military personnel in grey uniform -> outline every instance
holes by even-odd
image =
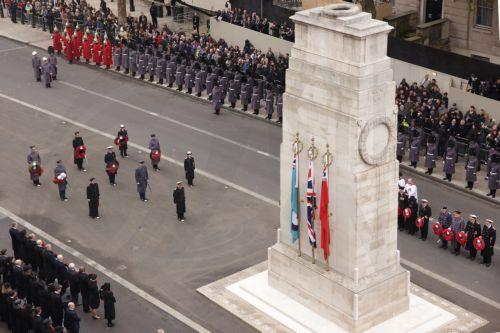
[[[216,80],[217,75],[213,73],[212,72],[212,68],[210,67],[208,68],[207,69],[206,89],[206,92],[208,96],[208,100],[212,100],[213,98],[213,94],[214,80]]]
[[[227,71],[221,71],[223,70],[219,71],[220,82],[221,94],[221,104],[224,104],[224,101],[226,97],[228,91],[229,79],[229,72]]]
[[[397,140],[397,146],[396,151],[397,159],[401,164],[403,158],[405,154],[405,148],[406,138],[405,127],[401,125],[398,127]]]
[[[182,91],[186,72],[186,62],[187,61],[183,60],[180,66],[177,67],[175,79],[176,79],[177,90],[180,91]]]
[[[242,81],[242,77],[241,73],[237,71],[234,76],[234,87],[236,94],[237,99],[240,99],[240,94]]]
[[[252,91],[252,95],[251,100],[253,112],[254,115],[258,115],[259,113],[260,106],[259,89],[259,85],[257,81],[254,81],[254,85]]]
[[[278,90],[278,95],[276,99],[276,107],[278,120],[275,122],[279,123],[282,123],[283,109],[283,93],[284,91],[282,87],[279,87]]]
[[[492,162],[491,167],[491,168],[488,179],[488,187],[490,191],[487,195],[488,196],[492,196],[490,197],[495,198],[497,189],[500,188],[500,154],[497,153],[491,157]]]
[[[201,67],[200,74],[201,74],[201,78],[202,90],[205,89],[206,85],[207,73],[208,75],[207,70],[208,66],[205,64],[204,63]]]
[[[41,80],[41,67],[42,65],[39,57],[36,51],[33,51],[32,54],[32,67],[34,72],[34,76],[37,82],[40,82]]]
[[[236,87],[234,80],[231,80],[229,83],[228,96],[228,100],[230,104],[231,108],[235,108],[236,102],[237,102]]]
[[[57,62],[57,58],[54,52],[54,50],[52,46],[51,46],[47,49],[49,49],[48,53],[49,53],[48,57],[48,61],[51,67],[51,76],[52,80],[57,80],[57,75],[58,69]]]
[[[477,166],[479,163],[478,159],[476,155],[476,151],[475,148],[470,148],[468,152],[469,153],[469,157],[466,164],[466,179],[467,185],[468,186],[464,187],[472,191],[474,183],[477,179]]]
[[[138,57],[138,53],[136,49],[136,46],[132,44],[130,47],[129,55],[130,53],[129,60],[130,72],[132,77],[135,77],[138,69],[137,65]]]
[[[486,175],[485,180],[489,180],[488,179],[492,166],[492,157],[495,155],[500,153],[500,141],[495,149],[495,147],[491,147],[488,152],[487,165]]]
[[[158,171],[160,170],[158,166],[160,159],[154,159],[153,156],[153,152],[156,151],[161,152],[160,148],[160,144],[155,134],[150,134],[151,138],[148,146],[150,150],[150,157],[152,165],[154,171]]]
[[[149,49],[148,56],[149,54],[148,61],[148,68],[149,82],[153,82],[154,81],[154,77],[157,65],[157,57],[153,54],[153,50]]]
[[[436,166],[437,148],[436,142],[436,138],[435,136],[431,134],[428,139],[427,148],[425,158],[425,166],[427,169],[426,174],[431,175],[433,171],[433,170]]]
[[[202,71],[200,70],[198,71],[197,71],[195,75],[195,79],[194,83],[195,95],[200,98],[203,90],[202,75]]]
[[[270,120],[272,119],[272,115],[274,112],[274,93],[272,88],[273,88],[271,84],[268,84],[266,88],[265,105],[265,110],[267,114],[267,115],[266,119]]]
[[[139,166],[135,171],[135,179],[137,186],[137,190],[139,194],[140,198],[143,202],[147,202],[148,201],[146,197],[146,191],[148,184],[148,175],[147,168],[144,164],[144,160],[139,162]]]
[[[470,157],[470,153],[471,149],[473,149],[475,153],[476,159],[480,160],[479,159],[480,146],[479,145],[476,141],[477,140],[476,135],[472,135],[468,146],[468,152],[466,164],[467,164],[467,162]],[[478,163],[477,167],[477,171],[480,171],[480,167],[481,163]]]
[[[40,182],[39,181],[40,173],[36,171],[41,169],[41,159],[38,151],[34,145],[30,147],[30,152],[27,156],[27,161],[30,172],[30,178],[33,182],[34,187],[35,186],[41,186]]]
[[[213,97],[212,104],[213,102],[214,114],[219,115],[220,113],[220,109],[222,104],[221,101],[222,97],[222,93],[221,88],[217,80],[218,79],[214,79],[214,86],[212,94]]]
[[[409,157],[410,161],[410,165],[415,168],[417,167],[417,164],[419,160],[419,155],[421,142],[420,133],[416,128],[412,132],[413,136],[412,141],[410,147]]]
[[[448,142],[448,147],[445,154],[444,159],[444,163],[443,172],[447,175],[442,179],[451,182],[452,176],[455,172],[455,162],[457,155],[455,145],[455,141],[450,139]]]
[[[138,72],[140,76],[140,79],[143,80],[145,76],[147,70],[148,60],[145,53],[144,49],[141,46],[140,53],[138,60]]]
[[[58,180],[57,184],[58,186],[59,194],[61,202],[62,201],[68,201],[65,194],[66,193],[67,181],[67,173],[65,168],[62,164],[62,163],[61,159],[56,162],[56,166],[54,170],[54,178]],[[65,174],[60,177],[58,177],[62,174]]]
[[[175,81],[175,76],[177,65],[176,58],[174,55],[169,62],[167,66],[167,74],[168,87],[171,88],[172,88]]]
[[[130,52],[126,42],[125,39],[122,43],[123,45],[121,53],[122,57],[121,61],[121,65],[123,66],[125,75],[126,74],[129,74],[130,63],[129,52]]]
[[[186,72],[184,79],[184,83],[188,94],[192,94],[192,90],[194,85],[194,75],[195,77],[194,69],[192,66],[188,66]]]
[[[158,58],[156,69],[157,84],[163,85],[165,77],[166,77],[166,70],[168,58],[167,54],[164,55],[166,56],[162,56],[162,54],[159,50],[157,53],[157,60]]]
[[[250,93],[249,92],[251,88],[248,85],[246,76],[243,76],[241,80],[242,81],[241,85],[240,96],[240,101],[242,106],[242,110],[245,111],[249,110],[248,109],[249,97]]]
[[[116,71],[120,71],[121,66],[122,62],[122,49],[121,45],[116,45],[114,48],[113,52],[114,56],[113,59],[115,66]]]
[[[43,80],[46,88],[51,88],[51,66],[46,57],[43,57],[42,60],[41,71]]]

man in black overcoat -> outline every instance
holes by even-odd
[[[182,185],[182,181],[178,181],[176,189],[173,192],[173,197],[174,203],[176,206],[177,217],[179,221],[184,222],[184,215],[186,210],[185,205],[185,195],[184,188]]]

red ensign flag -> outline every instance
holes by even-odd
[[[324,255],[325,261],[330,254],[329,249],[330,240],[329,217],[329,207],[328,180],[328,172],[327,167],[324,167],[323,172],[321,189],[320,208],[321,232],[321,248],[323,249]]]

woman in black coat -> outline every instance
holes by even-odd
[[[113,327],[115,323],[111,322],[115,319],[115,305],[116,300],[113,293],[110,289],[110,283],[106,283],[101,286],[100,295],[100,296],[104,303],[104,317],[107,321],[107,326],[109,327]]]
[[[91,315],[93,319],[100,319],[100,318],[97,314],[97,309],[99,308],[100,302],[99,291],[97,283],[97,278],[96,274],[90,274],[89,277],[89,286],[88,290],[89,294],[89,305],[91,309]]]

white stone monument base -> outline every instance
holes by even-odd
[[[339,333],[348,333],[348,331],[314,312],[277,290],[268,285],[267,263],[262,263],[200,288],[198,291],[227,310],[257,329],[262,332]],[[486,320],[414,285],[411,285],[410,302],[409,310],[365,331],[367,333],[411,332],[415,333],[460,331],[461,332],[471,332],[488,323]]]

